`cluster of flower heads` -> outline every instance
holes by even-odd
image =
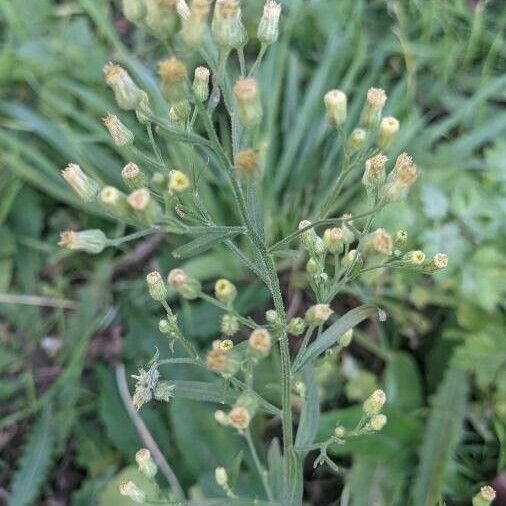
[[[155,480],[158,469],[156,464],[153,459],[150,451],[146,448],[142,448],[136,452],[135,458],[139,471],[147,478],[151,481],[156,488],[158,487]],[[120,482],[119,489],[120,494],[131,499],[133,502],[143,504],[150,500],[143,489],[130,480]]]

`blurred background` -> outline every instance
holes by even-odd
[[[357,329],[354,343],[342,358],[321,359],[317,372],[323,409],[318,437],[326,439],[337,422],[357,415],[357,404],[379,386],[387,390],[389,423],[379,435],[361,437],[329,452],[344,472],[338,476],[326,468],[305,469],[305,498],[310,505],[398,505],[468,505],[481,484],[492,483],[499,494],[495,504],[506,504],[506,347],[505,324],[506,264],[505,256],[506,180],[506,5],[503,1],[443,0],[295,0],[283,2],[282,37],[269,51],[259,77],[263,93],[269,151],[264,181],[269,234],[276,239],[292,231],[338,169],[335,139],[328,135],[322,101],[323,93],[337,86],[350,96],[350,115],[357,117],[368,86],[381,86],[389,95],[386,112],[400,119],[401,129],[393,150],[411,152],[423,175],[407,202],[383,211],[376,223],[390,230],[407,229],[410,246],[432,254],[440,250],[449,254],[449,268],[431,278],[416,273],[396,271],[369,275],[350,288],[335,307],[337,313],[363,302],[377,302],[390,316],[385,324],[370,323]],[[102,66],[112,59],[125,65],[151,94],[156,96],[156,62],[169,53],[168,46],[124,18],[119,1],[0,0],[0,503],[12,505],[131,505],[116,492],[120,479],[137,473],[131,462],[141,444],[117,390],[123,364],[129,376],[153,357],[155,346],[168,357],[169,345],[156,326],[160,313],[145,289],[144,274],[155,267],[165,271],[179,264],[209,287],[217,277],[226,276],[238,284],[240,311],[261,317],[269,302],[267,290],[219,247],[182,263],[169,254],[180,242],[178,237],[152,235],[131,245],[90,257],[57,247],[61,229],[100,228],[112,237],[124,234],[124,228],[99,210],[77,201],[58,173],[71,160],[106,182],[121,185],[120,169],[128,160],[112,143],[100,120],[108,110],[116,111],[113,95],[102,80]],[[215,406],[179,398],[168,404],[144,407],[142,417],[187,490],[214,495],[213,468],[233,462],[241,443],[212,421]],[[219,334],[219,311],[205,302],[190,303],[173,298],[185,332],[204,350]],[[209,184],[209,201],[218,220],[226,217],[232,201],[224,186]],[[305,309],[303,273],[285,271],[283,281],[288,297],[299,297],[299,313]],[[262,455],[281,429],[276,421],[256,420],[255,433]],[[364,197],[359,185],[349,185],[335,214],[356,209]],[[242,4],[245,23],[253,38],[263,3],[251,0]],[[246,464],[237,485],[247,491],[256,485]],[[265,367],[265,397],[276,399],[272,373]],[[200,379],[183,365],[170,371],[171,378]],[[139,148],[149,146],[146,134],[129,118]],[[257,55],[254,41],[246,57]],[[189,55],[190,62],[201,63],[197,55]],[[178,159],[167,144],[169,156]]]

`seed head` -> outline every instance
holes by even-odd
[[[179,60],[175,57],[170,57],[160,62],[158,68],[158,73],[161,79],[161,84],[162,90],[169,101],[173,103],[186,99],[188,93],[187,84],[187,69],[184,63]]]
[[[405,198],[410,187],[416,180],[418,176],[418,170],[411,157],[407,153],[403,153],[398,156],[394,168],[389,174],[385,185],[383,189],[383,197],[386,202],[391,202]]]
[[[366,245],[365,248],[369,253],[373,254],[388,255],[386,256],[392,255],[393,247],[393,241],[391,235],[382,228],[377,229],[368,236],[365,241]]]
[[[326,248],[330,253],[335,255],[341,253],[343,249],[344,245],[343,240],[343,232],[342,228],[338,227],[329,228],[324,231],[323,238],[324,243]]]
[[[169,39],[176,29],[178,21],[178,15],[177,10],[178,0],[145,0],[147,11],[145,19],[146,24],[156,38],[163,40]]]
[[[233,427],[239,430],[243,430],[247,428],[251,421],[251,417],[250,413],[246,408],[241,406],[234,407],[229,413],[228,418],[229,424]]]
[[[376,190],[384,183],[386,175],[385,172],[385,165],[388,159],[388,158],[381,153],[379,153],[365,162],[365,170],[362,179],[362,181],[368,193],[374,192]]]
[[[252,331],[249,337],[248,342],[249,346],[254,352],[258,352],[262,356],[266,356],[269,352],[271,348],[272,339],[270,333],[265,329],[260,328]]]
[[[428,272],[432,272],[446,268],[448,264],[448,256],[443,253],[438,253],[432,257],[427,264],[424,265],[424,271]]]
[[[252,149],[246,149],[240,151],[236,154],[235,161],[235,166],[237,170],[241,176],[243,180],[247,181],[251,180],[251,179],[256,172],[258,167],[258,155],[256,151]]]

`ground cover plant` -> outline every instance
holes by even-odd
[[[296,10],[284,10],[286,27],[281,24],[281,40],[271,46],[257,70],[258,88],[261,90],[265,126],[250,138],[263,169],[260,193],[267,218],[265,234],[274,243],[295,232],[300,219],[319,217],[317,207],[326,205],[325,190],[338,174],[343,150],[325,116],[323,96],[330,89],[343,86],[349,97],[347,136],[360,121],[359,115],[369,87],[375,84],[393,90],[385,108],[401,119],[401,129],[388,153],[391,164],[412,142],[417,163],[420,156],[424,176],[421,191],[409,204],[395,204],[382,210],[374,220],[393,232],[402,227],[408,230],[410,249],[420,248],[435,254],[442,238],[461,256],[469,253],[468,245],[487,243],[486,253],[473,257],[473,268],[466,273],[452,262],[434,285],[413,271],[374,271],[344,287],[338,304],[331,305],[338,315],[362,302],[378,304],[389,316],[384,325],[362,326],[340,358],[332,353],[316,363],[315,376],[324,413],[319,423],[317,440],[326,441],[338,422],[352,423],[360,409],[352,406],[359,400],[359,406],[381,383],[390,400],[386,406],[389,423],[376,435],[356,436],[356,440],[312,449],[306,462],[305,500],[316,504],[340,500],[368,504],[372,501],[386,504],[410,500],[416,504],[434,504],[444,494],[447,500],[469,499],[502,469],[496,438],[501,434],[501,321],[496,309],[501,303],[501,285],[494,284],[495,274],[502,268],[494,250],[500,244],[494,235],[499,223],[501,197],[493,178],[499,178],[500,143],[493,140],[504,129],[504,117],[467,126],[481,106],[486,116],[499,98],[503,81],[484,71],[481,76],[481,87],[473,100],[448,95],[443,110],[456,109],[455,119],[447,112],[439,118],[420,116],[413,110],[413,94],[424,78],[418,66],[423,61],[433,68],[439,63],[437,56],[422,54],[396,89],[390,85],[381,63],[375,67],[364,54],[362,60],[350,50],[366,16],[375,14],[375,7],[340,12],[346,19],[353,12],[355,25],[350,27],[346,45],[340,37],[333,38],[322,21],[328,5],[320,4],[321,11],[304,10],[320,34],[315,42],[324,58],[315,62],[309,46],[299,48],[298,61],[286,53],[288,40],[315,40],[296,21]],[[59,341],[46,339],[44,329],[66,336],[65,349],[54,352],[54,364],[65,364],[64,374],[49,389],[36,378],[37,394],[45,393],[39,398],[14,397],[19,410],[7,409],[3,427],[16,427],[16,422],[39,412],[30,438],[26,440],[24,463],[20,459],[17,483],[23,483],[31,452],[42,449],[45,456],[38,464],[48,472],[69,439],[79,448],[77,484],[82,468],[89,472],[88,488],[82,487],[74,500],[119,501],[117,482],[125,478],[139,484],[151,496],[157,492],[130,468],[124,471],[101,495],[99,492],[118,463],[118,450],[130,461],[141,444],[134,432],[121,430],[129,423],[118,403],[115,380],[100,361],[116,363],[116,383],[121,387],[123,367],[118,363],[120,335],[128,331],[123,355],[129,373],[139,367],[154,371],[153,365],[171,356],[170,340],[157,332],[159,309],[147,299],[143,282],[134,280],[150,270],[145,260],[162,240],[159,256],[149,264],[164,273],[183,267],[194,290],[198,279],[204,284],[203,294],[213,293],[214,279],[225,276],[237,282],[237,301],[227,316],[250,315],[271,333],[271,345],[278,339],[274,322],[264,318],[264,310],[270,309],[268,287],[255,282],[250,269],[258,259],[252,254],[253,265],[235,262],[218,241],[236,241],[248,256],[251,253],[242,231],[231,230],[238,218],[235,203],[218,171],[220,161],[206,145],[185,150],[176,126],[166,144],[160,135],[163,129],[152,129],[156,142],[172,167],[187,168],[191,188],[197,187],[209,214],[228,226],[207,239],[200,228],[196,251],[200,258],[171,260],[166,251],[175,250],[184,257],[187,238],[180,241],[173,230],[168,240],[156,234],[144,237],[130,255],[121,239],[124,227],[116,227],[100,207],[79,204],[62,185],[53,161],[56,153],[61,168],[70,159],[77,161],[102,185],[122,186],[121,168],[133,160],[149,175],[163,168],[156,166],[156,149],[151,160],[144,155],[152,150],[149,132],[133,116],[115,110],[134,135],[138,153],[116,147],[106,137],[98,119],[113,108],[112,96],[94,73],[92,87],[79,86],[84,78],[78,75],[76,82],[57,80],[38,92],[46,106],[43,117],[66,118],[65,122],[36,123],[37,115],[19,103],[4,102],[8,128],[2,134],[11,179],[4,182],[8,195],[6,210],[10,212],[4,265],[13,264],[14,247],[38,259],[31,272],[23,274],[26,284],[22,291],[41,294],[39,286],[32,284],[39,277],[40,251],[51,251],[58,266],[62,257],[67,255],[43,244],[37,237],[52,235],[52,245],[58,230],[76,226],[64,215],[44,229],[23,226],[36,214],[38,194],[21,189],[20,176],[62,200],[87,211],[80,214],[79,229],[103,228],[120,248],[119,254],[112,249],[86,260],[81,254],[66,261],[68,271],[41,273],[46,282],[44,302],[56,302],[58,307],[40,315],[39,336],[34,336],[34,343],[44,338],[44,349]],[[194,365],[177,363],[159,366],[165,388],[174,384],[175,397],[165,410],[161,404],[153,410],[149,404],[139,411],[169,461],[178,471],[185,490],[199,481],[191,493],[196,501],[201,493],[209,497],[239,493],[248,498],[264,495],[261,473],[257,473],[246,436],[242,447],[244,462],[240,463],[241,438],[213,423],[214,410],[225,410],[219,403],[229,397],[234,403],[235,384],[216,389],[213,397],[197,389],[215,377],[194,371]],[[275,251],[283,298],[288,302],[296,299],[289,313],[301,315],[315,302],[324,302],[329,265],[322,272],[322,252],[312,251],[315,260],[306,267],[307,255],[297,240]],[[115,47],[117,61],[128,68],[138,86],[149,91],[152,109],[166,111],[154,84],[156,64],[170,54],[187,57],[187,51],[173,52],[162,43],[135,39],[146,28],[131,31],[127,44],[138,44],[150,62],[144,68],[132,59],[111,28],[108,14],[92,3],[81,3],[97,25],[98,32]],[[167,302],[177,309],[182,334],[189,337],[203,356],[218,336],[221,313],[209,305],[217,302],[208,300],[188,303],[182,300],[180,305],[171,290]],[[445,197],[445,172],[449,180],[460,168],[455,161],[456,152],[472,155],[465,161],[471,171],[480,160],[487,159],[489,181],[483,181],[478,196],[464,193],[475,200],[473,206]],[[368,209],[361,182],[366,159],[376,154],[365,152],[343,185],[342,196],[331,211],[332,220],[350,210],[356,216]],[[274,346],[269,357],[257,363],[255,389],[272,406],[282,406],[275,372],[279,367]],[[463,59],[471,69],[480,64],[481,51],[489,51],[489,68],[494,69],[496,55],[501,51],[501,39],[485,36],[480,25],[481,10],[470,11],[480,43]],[[268,423],[262,407],[253,419],[252,443],[264,461],[264,444],[282,436],[277,415]],[[19,350],[6,340],[11,356],[6,396],[23,391],[32,374],[18,375]],[[225,153],[233,153],[234,135],[225,133],[230,129],[223,98],[214,112],[214,124]],[[306,399],[315,398],[304,391],[310,381],[295,375],[292,402],[296,421]],[[10,326],[6,327],[7,337],[12,327],[30,335],[22,316],[11,304],[2,309]],[[107,427],[107,437],[100,440],[89,435],[97,423],[92,414],[98,403],[93,391],[97,384],[103,389],[99,398],[100,423]],[[286,62],[286,73],[294,79],[283,79],[274,88],[278,96],[263,92],[271,86],[272,69]],[[244,19],[253,40],[263,6],[259,5],[250,15],[246,9]],[[209,467],[188,453],[197,436],[200,446],[210,452],[206,459],[214,464]],[[469,283],[485,283],[487,297],[477,303],[468,295]],[[195,401],[178,398],[178,390],[190,397],[214,399],[217,403],[208,409],[197,407]],[[77,390],[82,369],[102,355],[82,390]],[[477,390],[473,387],[473,404],[469,404],[468,376],[459,367],[470,368],[476,372]],[[40,133],[30,139],[32,150],[19,152],[19,141],[25,129]],[[85,304],[62,301],[62,295],[81,286]],[[227,73],[233,83],[239,75],[240,61],[234,53],[229,60]],[[72,107],[65,107],[66,97],[88,107],[70,123]],[[12,489],[20,501],[31,501],[44,480],[34,481],[30,498],[20,494],[20,485]],[[191,189],[184,190],[179,210],[188,213],[193,205]],[[90,442],[109,450],[99,469]],[[252,68],[258,48],[254,41],[246,48],[246,65]],[[355,65],[335,69],[341,47]],[[427,393],[437,391],[431,415],[422,409]],[[240,179],[248,201],[260,202],[259,196],[250,195],[251,180]],[[497,357],[493,367],[479,367],[484,346],[488,357]],[[49,398],[58,407],[56,420],[51,412],[39,411]],[[204,427],[192,425],[189,413],[201,413]],[[113,279],[118,306],[111,304],[108,279]],[[214,468],[228,467],[226,487],[221,469],[217,476],[221,487],[215,483]],[[403,10],[390,12],[400,21],[395,28],[403,34]],[[440,411],[451,403],[452,416],[447,424]],[[104,48],[96,61],[99,69],[109,59]],[[457,308],[457,313],[439,310],[437,319],[428,318],[436,308]],[[433,165],[446,168],[427,183]],[[200,118],[196,118],[195,131],[208,136]],[[69,432],[59,434],[53,429],[57,419]],[[73,428],[81,410],[86,427]],[[418,371],[424,371],[428,380],[423,392]],[[157,345],[160,358],[146,366]],[[273,462],[281,455],[271,446],[269,457]],[[244,328],[234,337],[237,341],[249,337]],[[194,215],[175,215],[176,221],[194,219]],[[293,358],[300,340],[291,337]],[[330,94],[326,103],[335,104],[339,94]],[[480,325],[482,314],[488,314],[486,328]],[[344,472],[335,474],[331,469],[333,462]],[[188,68],[195,68],[201,61],[187,61]],[[178,359],[185,352],[174,343]],[[104,314],[103,306],[120,308]],[[465,142],[459,140],[468,128],[470,133]],[[43,485],[46,493],[59,485]],[[273,141],[268,145],[260,143],[263,136]],[[67,320],[76,305],[81,310]],[[463,327],[468,336],[461,347]],[[479,181],[471,172],[466,181]],[[327,459],[327,466],[311,466]],[[27,241],[26,229],[36,238]],[[371,148],[377,135],[370,133]],[[469,83],[459,85],[464,94]],[[136,269],[138,275],[130,276],[128,270]],[[128,227],[137,216],[128,216]],[[90,327],[83,335],[82,322]],[[410,347],[415,352],[411,356],[404,352]],[[83,142],[93,149],[79,149]],[[363,222],[351,222],[350,227],[360,226]],[[74,402],[77,409],[64,409]],[[39,169],[46,177],[35,177]],[[37,316],[36,308],[25,308]],[[426,451],[416,454],[420,444]],[[395,73],[395,57],[390,62]],[[458,81],[458,75],[445,78]],[[71,243],[75,236],[64,236]],[[314,67],[316,75],[306,73]],[[165,126],[175,126],[163,119]]]

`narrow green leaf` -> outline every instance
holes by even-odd
[[[180,247],[172,251],[174,258],[180,259],[190,257],[206,251],[217,244],[230,239],[234,237],[240,233],[240,230],[234,229],[227,232],[219,232],[215,233],[210,228],[208,232]]]
[[[39,493],[41,485],[45,480],[50,469],[51,463],[51,456],[56,436],[56,431],[53,423],[52,410],[49,404],[41,413],[33,426],[29,435],[21,457],[18,463],[18,468],[14,474],[9,502],[10,506],[22,506],[30,504],[35,500]]]
[[[315,437],[318,430],[319,422],[319,415],[320,411],[319,400],[318,385],[315,376],[314,368],[310,363],[302,369],[302,380],[306,387],[306,397],[303,405],[295,442],[296,447],[308,446],[313,443]]]
[[[441,496],[445,475],[453,456],[454,451],[459,439],[466,413],[468,388],[467,374],[463,369],[451,368],[447,372],[443,381],[435,397],[420,452],[420,462],[415,482],[412,491],[413,506],[432,506],[438,503]]]
[[[380,311],[378,307],[374,305],[363,305],[351,310],[334,323],[327,329],[307,348],[293,368],[294,373],[298,371],[309,362],[313,360],[327,349],[334,345],[339,337],[366,319],[372,316],[379,315]]]

